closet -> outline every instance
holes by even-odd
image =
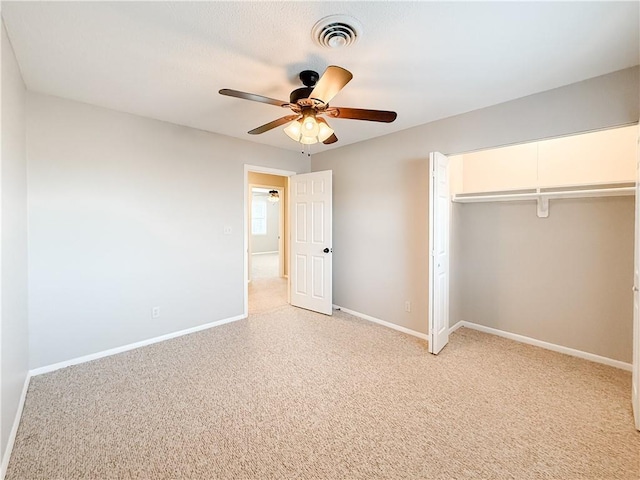
[[[628,369],[632,361],[634,236],[637,125],[464,154],[450,157],[451,237],[450,325],[462,322],[467,326],[530,340],[544,346]]]

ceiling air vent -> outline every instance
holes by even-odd
[[[349,46],[355,43],[362,34],[362,28],[359,22],[355,18],[344,15],[332,15],[322,19],[315,24],[312,30],[312,34],[313,40],[321,46],[327,48],[340,48]]]

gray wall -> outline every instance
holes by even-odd
[[[456,263],[459,282],[459,307],[456,318],[630,363],[632,359],[634,210],[634,197],[616,197],[575,200],[551,200],[549,218],[537,218],[535,202],[468,204],[453,204],[456,215],[459,219],[457,237],[460,243]]]
[[[586,131],[637,122],[639,117],[639,71],[636,67],[465,114],[437,121],[368,141],[325,152],[312,156],[312,171],[332,169],[334,173],[334,302],[344,307],[421,332],[427,333],[428,284],[428,157],[431,150],[450,154]],[[451,324],[461,319],[459,280],[452,270]],[[414,306],[411,313],[404,312],[404,300],[410,300]],[[456,262],[458,246],[452,241],[452,262]],[[348,128],[348,121],[343,121],[335,129]],[[455,238],[458,220],[453,217]]]
[[[29,182],[29,249],[30,367],[35,368],[215,321],[243,314],[243,227],[244,163],[301,172],[309,171],[309,162],[299,154],[49,96],[28,93],[27,104],[28,166]],[[160,318],[151,319],[151,308],[160,306]],[[232,235],[223,235],[225,225],[232,227]]]
[[[25,130],[25,87],[11,46],[5,31],[4,23],[0,21],[2,40],[2,80],[1,103],[2,126],[1,188],[1,233],[0,242],[1,246],[0,333],[1,342],[0,349],[1,412],[0,423],[0,454],[4,461],[9,437],[14,421],[28,369],[28,329],[27,284],[27,168]]]

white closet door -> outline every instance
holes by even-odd
[[[430,174],[429,239],[430,258],[429,259],[429,352],[437,355],[448,342],[449,336],[449,241],[450,207],[449,182],[449,162],[447,156],[434,151],[430,156]]]
[[[640,292],[639,294],[640,283],[640,211],[640,136],[638,140],[636,171],[635,225],[635,236],[634,275],[633,298],[633,356],[632,379],[632,402],[636,429],[640,430],[640,309]]]
[[[290,177],[291,215],[290,292],[292,305],[328,315],[332,313],[332,170],[298,175]]]

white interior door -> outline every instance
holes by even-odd
[[[291,176],[290,179],[291,244],[290,249],[290,296],[292,305],[329,315],[332,313],[332,170]]]
[[[639,135],[637,150],[636,183],[635,209],[634,270],[633,301],[633,355],[632,378],[632,402],[636,429],[640,430],[640,308],[640,295],[639,291],[640,287],[640,277],[639,273],[640,269],[640,194],[640,137]]]
[[[447,156],[434,151],[430,156],[430,179],[429,186],[430,190],[429,215],[429,247],[430,251],[429,270],[429,353],[438,354],[448,342],[449,336],[449,241],[450,207],[449,184],[449,162]]]

